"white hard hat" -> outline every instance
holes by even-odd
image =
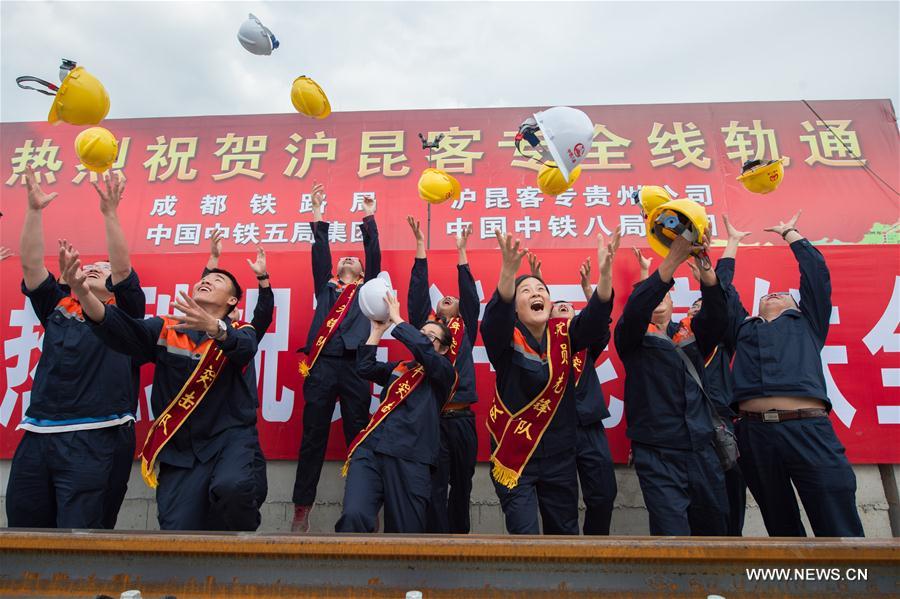
[[[570,107],[558,106],[536,113],[520,125],[517,141],[524,138],[535,148],[539,148],[539,141],[535,134],[537,130],[541,131],[549,152],[549,157],[542,151],[545,160],[552,160],[560,170],[564,179],[568,180],[572,170],[581,163],[590,150],[594,134],[593,122],[583,111]]]
[[[385,301],[386,294],[391,292],[390,288],[383,279],[376,277],[365,283],[358,291],[360,311],[369,319],[374,321],[383,322],[387,320],[389,315],[388,305]]]
[[[265,27],[254,14],[249,14],[248,19],[242,23],[237,36],[240,43],[246,50],[256,55],[270,55],[274,49],[279,48],[279,42],[268,28]]]

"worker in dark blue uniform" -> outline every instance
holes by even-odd
[[[368,321],[359,311],[358,298],[354,296],[337,328],[329,335],[324,334],[331,312],[348,285],[357,285],[376,277],[381,269],[381,257],[377,226],[374,219],[375,200],[369,196],[363,203],[365,215],[360,226],[366,262],[364,267],[357,257],[348,256],[338,259],[336,277],[332,276],[332,259],[329,244],[329,223],[322,220],[322,207],[325,197],[323,185],[315,184],[311,195],[314,243],[312,249],[312,268],[316,305],[305,348],[308,360],[301,365],[301,372],[305,372],[303,391],[304,402],[302,435],[292,500],[295,505],[292,532],[309,532],[309,515],[313,505],[324,459],[335,403],[339,399],[345,441],[348,445],[369,421],[371,387],[356,371],[356,348],[367,338],[369,331]]]
[[[275,304],[275,300],[267,267],[267,257],[262,246],[257,244],[256,260],[246,259],[258,282],[258,295],[250,324],[255,332],[258,345],[262,342],[273,320]],[[202,273],[203,278],[218,269],[222,242],[224,235],[223,230],[217,229],[212,232],[210,240],[210,255]],[[268,492],[265,457],[260,446],[259,452],[254,461],[254,471],[257,475],[257,495],[264,499]],[[259,405],[258,384],[256,365],[256,357],[244,368],[244,377],[257,405]],[[241,312],[236,306],[228,316],[231,321],[241,320]]]
[[[704,370],[704,384],[718,414],[733,433],[737,415],[731,407],[733,399],[733,379],[731,364],[734,354],[733,340],[727,334]],[[724,221],[728,234],[727,245],[715,268],[717,277],[725,295],[730,320],[740,300],[733,286],[734,270],[734,261],[740,241],[750,233],[736,230],[725,216]],[[725,472],[725,484],[729,507],[727,536],[741,536],[745,519],[747,486],[738,463]],[[687,314],[689,318],[693,318],[702,306],[702,299],[697,299]]]
[[[735,344],[733,406],[739,410],[737,431],[741,468],[747,483],[760,508],[767,531],[772,536],[806,536],[793,490],[797,490],[816,536],[854,537],[864,535],[856,504],[856,477],[828,417],[831,408],[819,354],[825,345],[832,310],[830,273],[823,257],[795,228],[799,213],[788,221],[766,229],[779,235],[789,243],[800,269],[800,301],[799,306],[788,292],[769,293],[759,300],[759,317],[750,317],[738,301],[728,329]]]
[[[351,447],[341,516],[335,526],[335,532],[375,532],[377,512],[384,506],[385,533],[420,533],[425,531],[427,507],[431,496],[431,472],[437,464],[440,448],[439,414],[458,378],[448,354],[452,340],[450,329],[440,321],[429,321],[418,330],[401,318],[398,300],[388,293],[389,319],[384,323],[372,321],[370,335],[357,352],[358,373],[363,377],[383,387],[381,404],[367,427]],[[375,360],[380,339],[391,324],[395,325],[392,336],[410,350],[414,360],[382,362]]]
[[[490,361],[496,371],[497,393],[509,415],[522,414],[525,407],[539,408],[535,402],[550,385],[550,333],[548,326],[552,305],[549,293],[542,280],[532,275],[516,276],[526,251],[511,236],[496,232],[502,254],[502,268],[497,288],[485,309],[480,330]],[[531,437],[528,441],[535,444],[523,468],[512,486],[495,475],[497,463],[493,465],[491,475],[505,518],[506,530],[512,534],[539,534],[542,528],[545,534],[578,534],[578,497],[576,460],[577,414],[575,395],[575,376],[570,373],[551,420],[539,438]],[[617,229],[610,244],[604,245],[602,237],[598,237],[598,260],[600,275],[596,290],[585,307],[568,325],[567,369],[571,369],[574,354],[595,344],[605,344],[609,336],[609,325],[613,299],[612,282],[612,260],[621,235]],[[521,432],[528,436],[528,422],[519,422]],[[492,438],[492,453],[496,457],[498,439]],[[498,403],[494,400],[489,422]]]
[[[57,194],[44,194],[30,168],[26,172],[28,203],[21,238],[22,288],[45,330],[41,356],[34,376],[30,404],[18,428],[26,430],[12,460],[6,496],[7,519],[10,527],[113,528],[127,487],[135,447],[134,422],[139,385],[138,362],[109,349],[93,336],[84,320],[80,302],[71,296],[69,287],[50,274],[44,264],[42,212]],[[96,185],[106,229],[109,260],[85,266],[87,284],[103,302],[114,303],[134,317],[144,317],[146,299],[130,262],[126,241],[116,213],[125,182],[117,176],[106,176],[102,192]]]
[[[406,217],[416,240],[416,255],[411,274],[408,296],[408,313],[411,326],[420,328],[431,320],[438,319],[446,324],[452,318],[461,317],[465,330],[454,364],[459,377],[457,388],[442,409],[440,421],[440,452],[432,482],[432,492],[428,512],[427,532],[438,533],[467,534],[470,530],[470,498],[477,455],[477,438],[474,413],[470,407],[477,401],[477,395],[472,348],[476,340],[480,305],[475,280],[469,268],[466,251],[467,240],[472,231],[470,226],[456,238],[458,257],[457,270],[459,296],[445,295],[432,312],[429,290],[428,265],[424,241],[419,222],[411,217]]]
[[[727,320],[725,297],[712,268],[699,266],[703,306],[692,321],[692,335],[683,335],[678,324],[671,321],[672,301],[669,293],[676,268],[690,257],[692,247],[686,239],[677,236],[658,270],[635,287],[615,328],[615,345],[625,368],[625,404],[628,436],[631,440],[634,463],[649,516],[651,535],[725,535],[727,530],[727,502],[722,469],[713,444],[714,428],[701,388],[694,382],[676,348],[680,346],[698,372],[702,372],[704,364],[723,336]]]
[[[610,416],[603,394],[600,381],[594,365],[610,340],[608,333],[601,341],[584,350],[585,356],[580,367],[582,371],[576,383],[576,406],[578,422],[576,444],[576,463],[582,498],[585,505],[585,517],[582,530],[585,535],[608,535],[617,489],[614,466],[603,421]],[[589,302],[594,290],[591,281],[591,261],[587,258],[580,267],[581,286],[585,297]],[[551,318],[573,318],[575,314],[574,306],[569,302],[561,300],[553,302]],[[534,253],[529,253],[529,261],[533,275],[542,278],[540,262]]]
[[[162,447],[157,459],[160,469],[156,496],[160,528],[166,530],[256,530],[260,522],[260,508],[265,498],[265,489],[260,483],[265,477],[256,427],[257,401],[243,372],[257,351],[257,333],[250,325],[235,326],[227,317],[241,297],[241,289],[233,275],[218,268],[194,284],[192,297],[184,293],[172,305],[183,314],[177,317],[132,318],[114,306],[102,304],[85,284],[77,253],[71,249],[61,255],[66,279],[83,307],[85,318],[94,334],[110,348],[144,362],[154,362],[155,368],[151,401],[159,422],[164,412],[176,403],[188,402],[194,408]],[[196,373],[207,351],[221,350],[225,360],[217,374]],[[201,399],[189,398],[182,391],[198,380],[205,380],[206,389]],[[146,479],[154,478],[152,462]]]

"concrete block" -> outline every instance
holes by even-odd
[[[128,484],[126,499],[142,499],[155,501],[155,489],[150,488],[144,481],[141,475],[141,470],[140,461],[133,462]]]
[[[478,506],[478,516],[477,521],[473,519],[471,532],[481,534],[506,534],[505,522],[501,508],[498,501],[497,505],[483,504]]]
[[[148,529],[149,514],[152,506],[155,518],[155,501],[147,499],[126,499],[121,506],[116,523],[116,530],[131,530],[140,531]]]
[[[0,460],[0,493],[5,495],[6,489],[8,485],[8,480],[10,470],[11,460]]]
[[[260,508],[262,520],[258,532],[272,533],[277,532],[290,532],[291,519],[293,512],[293,504],[282,502],[267,502]],[[289,518],[288,505],[291,509]]]
[[[269,461],[267,464],[267,479],[268,487],[267,502],[291,502],[296,469],[296,462],[292,461]]]
[[[881,509],[887,509],[887,503],[886,494],[880,472],[877,465],[865,464],[867,465],[857,465],[853,467],[856,476],[857,484],[856,500],[858,506],[868,506],[877,507]]]
[[[333,503],[341,503],[343,499],[345,483],[345,478],[340,473],[344,462],[336,461],[326,461],[323,466],[317,491],[316,500],[317,505],[320,502],[328,504]],[[291,480],[293,485],[293,474],[291,474]]]
[[[472,491],[471,496],[473,501],[479,502],[490,501],[498,502],[495,489],[492,481],[490,477],[490,465],[487,463],[477,463],[472,482]]]
[[[335,533],[334,527],[341,515],[342,507],[340,503],[319,503],[318,500],[310,515],[310,531],[314,533]],[[383,514],[382,516],[382,531],[383,529]]]
[[[646,510],[642,508],[632,507],[622,507],[616,506],[613,512],[610,530],[612,535],[649,535],[649,522]]]
[[[637,475],[633,467],[621,465],[617,465],[615,468],[617,487],[617,495],[614,504],[615,508],[623,507],[630,508],[644,508],[644,501]]]

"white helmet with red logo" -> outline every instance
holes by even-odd
[[[518,142],[524,139],[540,152],[545,162],[552,160],[558,166],[564,179],[568,180],[572,170],[581,163],[590,149],[594,134],[594,126],[592,121],[583,111],[570,107],[558,106],[536,113],[521,124],[516,139],[518,148]],[[540,148],[540,141],[536,135],[538,129],[542,132],[547,151]]]

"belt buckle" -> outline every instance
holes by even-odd
[[[773,411],[765,411],[762,415],[763,422],[776,423],[780,422],[780,415],[777,411],[771,410]]]

